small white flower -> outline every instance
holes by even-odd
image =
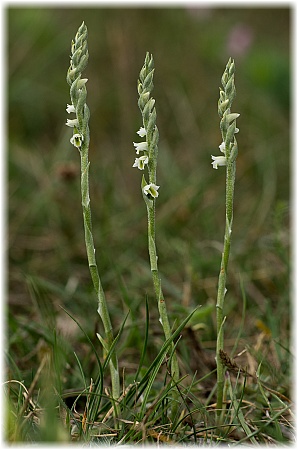
[[[226,166],[226,157],[224,156],[212,156],[211,154],[211,156],[213,160],[212,164],[214,169],[217,169],[219,165],[220,166]]]
[[[67,104],[67,108],[66,109],[67,113],[75,113],[76,111],[74,106],[72,103],[71,105]]]
[[[159,194],[158,192],[157,192],[160,186],[155,185],[154,183],[151,183],[143,187],[143,193],[146,195],[150,195],[154,198],[157,198]]]
[[[74,134],[70,140],[70,141],[75,147],[80,148],[84,139],[83,140],[83,136],[81,134],[75,133],[77,134]]]
[[[144,127],[140,127],[140,128],[137,132],[137,134],[141,137],[142,137],[146,136],[147,132],[145,128]]]
[[[77,127],[78,125],[78,120],[76,119],[67,119],[66,125],[70,127]]]
[[[139,154],[140,151],[148,151],[148,145],[146,141],[145,142],[137,143],[133,142],[134,147],[136,148],[136,154]]]
[[[136,158],[134,163],[132,167],[136,167],[141,170],[144,170],[145,165],[148,164],[149,158],[148,160],[148,156],[144,155],[139,158]]]
[[[225,154],[225,144],[223,141],[219,146],[220,151]]]

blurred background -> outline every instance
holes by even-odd
[[[163,339],[154,297],[148,259],[146,212],[140,189],[141,172],[132,168],[135,152],[132,142],[140,140],[136,132],[142,124],[137,104],[137,80],[147,50],[153,54],[155,62],[154,92],[160,136],[158,172],[159,197],[157,203],[157,246],[161,276],[172,323],[180,321],[197,305],[203,305],[193,325],[197,338],[214,359],[216,330],[215,321],[215,304],[225,222],[225,169],[212,170],[211,155],[218,155],[221,141],[217,104],[221,77],[229,57],[235,58],[237,95],[232,110],[241,114],[237,122],[239,133],[233,232],[225,311],[228,317],[225,331],[227,350],[233,346],[241,328],[240,351],[250,345],[257,352],[262,341],[262,356],[275,358],[271,369],[281,376],[289,371],[289,339],[290,317],[289,281],[290,121],[291,10],[287,8],[233,8],[193,7],[66,8],[10,7],[6,9],[7,41],[7,139],[8,195],[7,332],[11,373],[30,381],[38,364],[40,348],[53,340],[53,330],[66,338],[63,344],[65,359],[69,361],[64,382],[67,387],[78,384],[73,353],[75,349],[88,373],[92,374],[92,358],[82,333],[61,307],[72,314],[99,347],[94,331],[101,328],[86,258],[80,197],[79,154],[69,141],[72,133],[66,125],[66,104],[70,102],[66,74],[69,65],[70,43],[83,20],[89,29],[89,64],[83,75],[88,79],[88,105],[91,111],[90,190],[96,255],[114,326],[117,331],[129,309],[130,313],[120,347],[121,366],[132,372],[137,365],[144,333],[145,299],[147,295],[150,307],[151,333],[148,361],[155,355]],[[192,370],[192,349],[181,346],[186,371]],[[243,305],[247,302],[243,326]]]

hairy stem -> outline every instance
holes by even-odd
[[[212,164],[215,169],[219,166],[226,166],[225,212],[225,225],[224,242],[219,276],[216,309],[217,335],[216,351],[217,373],[217,416],[220,423],[223,405],[224,385],[224,365],[220,356],[224,346],[224,302],[226,291],[226,279],[230,252],[231,238],[233,219],[233,206],[236,164],[236,160],[238,149],[235,134],[239,131],[236,127],[236,120],[240,115],[237,113],[231,113],[231,106],[236,94],[234,79],[235,65],[233,60],[229,59],[221,80],[223,88],[220,88],[220,97],[218,103],[218,111],[220,118],[220,126],[223,142],[219,147],[223,155],[221,156],[212,157],[213,160]]]
[[[86,103],[87,91],[86,87],[87,79],[81,79],[82,71],[86,68],[88,60],[87,28],[84,22],[79,28],[74,40],[71,45],[71,51],[70,66],[67,73],[67,81],[70,86],[71,104],[66,109],[69,114],[75,113],[75,119],[68,119],[66,125],[73,127],[73,136],[69,141],[79,150],[81,161],[81,191],[86,250],[90,273],[98,301],[98,312],[102,321],[105,334],[104,338],[98,336],[103,346],[105,356],[110,352],[114,341],[113,331],[108,309],[97,266],[95,255],[95,251],[92,231],[91,212],[89,190],[89,168],[90,164],[88,160],[89,144],[90,139],[89,132],[89,120],[90,114],[89,109]],[[113,349],[109,362],[111,377],[113,399],[117,401],[120,396],[120,384],[117,358],[115,350]]]
[[[95,251],[92,231],[91,212],[89,193],[89,172],[88,151],[84,152],[82,147],[81,154],[81,187],[82,199],[83,215],[85,235],[85,241],[89,268],[93,284],[98,300],[98,313],[102,321],[105,333],[105,338],[102,342],[104,349],[104,353],[107,354],[111,348],[114,340],[113,330],[107,305],[98,270],[95,255]],[[120,396],[120,383],[117,357],[114,350],[109,362],[111,378],[112,390],[112,396],[116,401]]]
[[[144,155],[140,158],[146,158],[146,162],[142,165],[137,157],[134,166],[142,170],[147,166],[149,179],[148,185],[143,174],[142,181],[142,193],[147,208],[148,226],[148,245],[151,271],[156,299],[157,301],[160,318],[166,340],[171,338],[172,334],[167,312],[166,305],[162,290],[160,277],[158,269],[158,261],[156,249],[155,228],[155,203],[158,196],[158,191],[159,186],[156,186],[156,174],[158,150],[158,142],[159,138],[158,129],[156,125],[156,119],[155,100],[150,95],[153,88],[153,82],[154,66],[153,57],[146,53],[145,62],[141,70],[138,82],[138,89],[139,97],[138,104],[142,114],[143,122],[143,128],[137,133],[146,137],[146,141],[135,145],[138,154],[143,151]],[[178,361],[173,342],[172,341],[171,374],[173,383],[177,383],[179,379],[179,370]],[[179,392],[174,388],[172,397],[171,414],[173,420],[176,418],[179,404],[178,403]]]
[[[216,308],[217,314],[216,320],[217,324],[217,342],[216,351],[217,373],[217,414],[220,416],[223,404],[224,373],[224,365],[221,360],[220,355],[220,350],[223,350],[224,344],[224,329],[223,325],[224,319],[223,311],[224,303],[224,299],[226,291],[226,280],[230,250],[233,215],[233,204],[235,175],[235,161],[230,164],[227,164],[226,177],[226,221],[224,239],[224,245],[219,276]]]
[[[155,294],[158,305],[159,312],[160,316],[160,322],[161,322],[166,340],[171,338],[172,333],[168,317],[166,305],[163,293],[162,291],[161,280],[159,275],[155,241],[155,200],[152,206],[147,206],[148,220],[148,242],[150,262],[151,271]],[[174,351],[171,362],[171,376],[176,383],[179,379],[179,367],[177,357],[175,351]],[[172,344],[172,349],[174,349],[174,344]]]

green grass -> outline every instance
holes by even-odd
[[[7,8],[8,85],[7,90],[8,122],[7,145],[8,242],[6,324],[7,359],[5,378],[9,382],[5,384],[6,438],[9,442],[82,441],[98,440],[102,443],[172,443],[179,444],[223,442],[233,444],[288,444],[293,438],[293,416],[285,397],[292,400],[292,373],[289,235],[290,94],[289,9],[271,8],[187,10],[183,8],[71,9],[28,8]],[[96,334],[101,328],[96,311],[97,303],[87,267],[81,212],[79,178],[79,156],[69,143],[70,131],[65,125],[69,95],[65,77],[69,62],[69,43],[83,19],[89,30],[88,103],[91,111],[90,192],[97,260],[115,331],[122,331],[117,344],[124,395],[121,401],[121,420],[116,422],[109,410],[114,406],[109,394],[110,382]],[[160,132],[158,179],[162,188],[157,204],[157,242],[160,271],[171,322],[177,330],[189,314],[201,304],[180,334],[177,350],[181,371],[179,417],[171,424],[168,405],[171,394],[162,327],[159,323],[149,267],[146,230],[147,220],[141,195],[139,173],[133,169],[135,131],[139,128],[136,81],[146,50],[153,54],[156,68],[154,93],[158,106],[157,124]],[[216,336],[215,305],[224,226],[224,171],[212,169],[211,158],[221,141],[218,126],[217,101],[221,75],[228,56],[235,58],[237,96],[233,104],[240,114],[233,232],[226,299],[225,352],[250,373],[259,375],[259,381],[230,372],[226,387],[225,420],[220,431],[216,426],[216,390],[215,356]],[[248,52],[238,55],[229,53],[227,42],[232,29],[240,24],[250,28],[253,38]],[[27,401],[22,393],[33,389]]]

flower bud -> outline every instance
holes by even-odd
[[[77,88],[78,89],[80,89],[87,83],[88,79],[80,79],[79,81],[78,79]]]

